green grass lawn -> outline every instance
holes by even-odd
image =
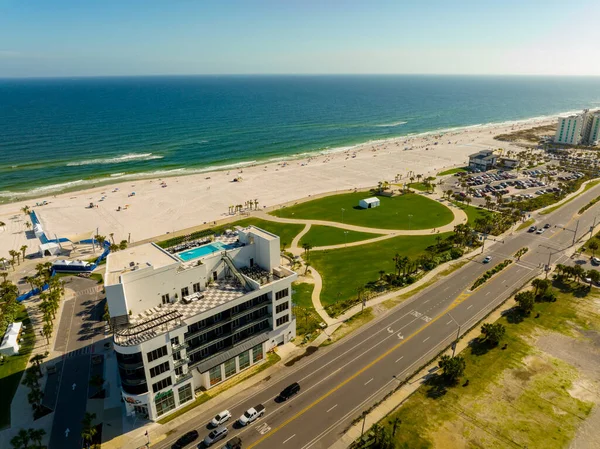
[[[600,320],[592,305],[592,298],[564,292],[559,294],[555,303],[536,303],[534,313],[520,322],[509,321],[505,315],[497,321],[506,327],[506,333],[500,345],[507,344],[505,351],[498,347],[489,349],[476,343],[460,353],[466,360],[465,374],[457,386],[447,388],[441,395],[435,395],[433,387],[424,385],[407,400],[397,412],[385,417],[380,423],[390,432],[393,419],[402,420],[394,437],[397,448],[461,447],[500,449],[508,447],[527,447],[531,449],[567,448],[577,429],[591,412],[593,405],[569,394],[570,388],[580,375],[575,367],[554,355],[546,353],[533,345],[537,338],[550,332],[559,332],[577,340],[580,331],[600,329]],[[468,387],[460,387],[466,378],[470,381]],[[509,439],[514,444],[506,444]],[[539,318],[533,318],[539,312]]]
[[[296,235],[303,230],[305,226],[301,224],[295,224],[281,223],[258,219],[259,218],[248,218],[230,224],[230,226],[236,225],[243,226],[253,225],[279,236],[282,247],[289,247]]]
[[[296,330],[299,337],[314,332],[319,326],[321,320],[313,306],[312,299],[312,293],[314,289],[314,284],[308,283],[294,283],[292,286],[292,301],[297,321]]]
[[[334,245],[339,244],[350,243],[358,241],[366,240],[380,236],[382,234],[364,233],[365,232],[350,231],[339,228],[328,226],[312,225],[308,233],[305,234],[300,240],[299,244],[309,243],[311,246],[316,247]]]
[[[456,202],[453,202],[453,204],[462,209],[466,214],[468,219],[467,223],[471,226],[473,226],[475,222],[478,218],[482,218],[486,216],[492,216],[497,213],[488,210]]]
[[[0,364],[0,429],[10,425],[10,407],[12,400],[28,362],[33,347],[35,342],[35,336],[28,316],[25,307],[20,304],[20,309],[15,322],[21,321],[27,328],[22,334],[24,342],[20,344],[20,354],[18,355],[5,357],[4,362]],[[23,405],[28,407],[30,405]]]
[[[469,170],[465,167],[459,167],[461,168],[448,169],[450,170],[443,171],[437,174],[437,176],[442,176],[449,175],[461,172],[468,172]]]
[[[358,206],[359,200],[372,196],[366,192],[335,195],[310,201],[271,212],[272,215],[287,218],[323,220],[374,228],[389,229],[423,229],[437,228],[453,221],[453,213],[445,206],[421,195],[413,194],[407,194],[395,197],[379,197],[382,206],[371,209],[363,209]],[[342,209],[344,208],[343,217],[342,221]]]
[[[427,192],[425,191],[430,191],[430,187],[422,182],[414,182],[408,184],[407,187],[410,188],[420,191]]]
[[[414,259],[424,252],[426,247],[436,244],[436,235],[444,239],[451,233],[443,233],[420,236],[401,236],[369,244],[352,247],[321,251],[311,251],[309,255],[311,265],[319,272],[323,279],[323,289],[321,293],[321,301],[324,306],[333,303],[350,299],[357,295],[357,287],[364,286],[367,282],[379,279],[379,270],[390,272],[394,269],[393,257],[396,253]]]

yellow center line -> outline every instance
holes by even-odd
[[[248,449],[253,448],[284,427],[301,416],[309,410],[321,402],[373,366],[392,353],[397,349],[440,319],[448,312],[455,308],[460,302],[455,302],[439,315],[435,318],[428,322],[422,327],[407,337],[403,340],[368,364],[346,379],[309,405],[280,425],[274,428],[263,436],[258,440],[248,446]]]

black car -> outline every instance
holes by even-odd
[[[182,436],[173,444],[171,448],[174,449],[181,449],[198,439],[199,435],[198,431],[197,430],[193,430],[188,432]]]
[[[286,387],[279,395],[281,399],[286,400],[290,398],[292,396],[296,394],[300,391],[300,385],[296,382]]]
[[[544,228],[547,229],[551,227],[552,226],[548,223],[544,225]]]

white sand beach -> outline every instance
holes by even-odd
[[[468,155],[482,149],[501,148],[521,151],[520,147],[493,140],[493,136],[514,130],[554,123],[554,118],[547,117],[504,124],[479,126],[448,131],[442,134],[438,132],[368,143],[343,151],[274,163],[257,165],[240,169],[157,179],[141,179],[74,192],[0,205],[0,220],[7,225],[0,229],[0,255],[8,258],[8,251],[28,244],[27,254],[38,250],[38,242],[31,232],[25,233],[25,217],[20,210],[26,204],[36,211],[48,235],[58,237],[96,230],[103,235],[113,234],[116,241],[129,238],[134,242],[182,229],[226,218],[230,205],[243,204],[249,200],[258,200],[259,208],[272,207],[312,195],[339,190],[370,187],[383,180],[392,181],[398,174],[405,178],[410,171],[427,176],[434,176],[441,170],[467,164]],[[35,203],[47,201],[47,205],[35,208]],[[233,182],[235,177],[241,177],[241,181]],[[89,208],[91,202],[98,207]]]

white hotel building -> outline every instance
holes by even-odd
[[[555,135],[554,142],[572,145],[598,145],[600,138],[600,111],[590,111],[586,109],[581,114],[559,117],[557,129]]]
[[[268,350],[295,337],[296,324],[291,305],[291,284],[297,277],[296,273],[280,265],[280,237],[251,226],[239,229],[213,242],[174,255],[151,243],[109,254],[106,266],[105,289],[114,332],[114,345],[121,381],[122,393],[128,413],[136,412],[156,421],[193,399],[195,389],[209,389],[264,359]]]

